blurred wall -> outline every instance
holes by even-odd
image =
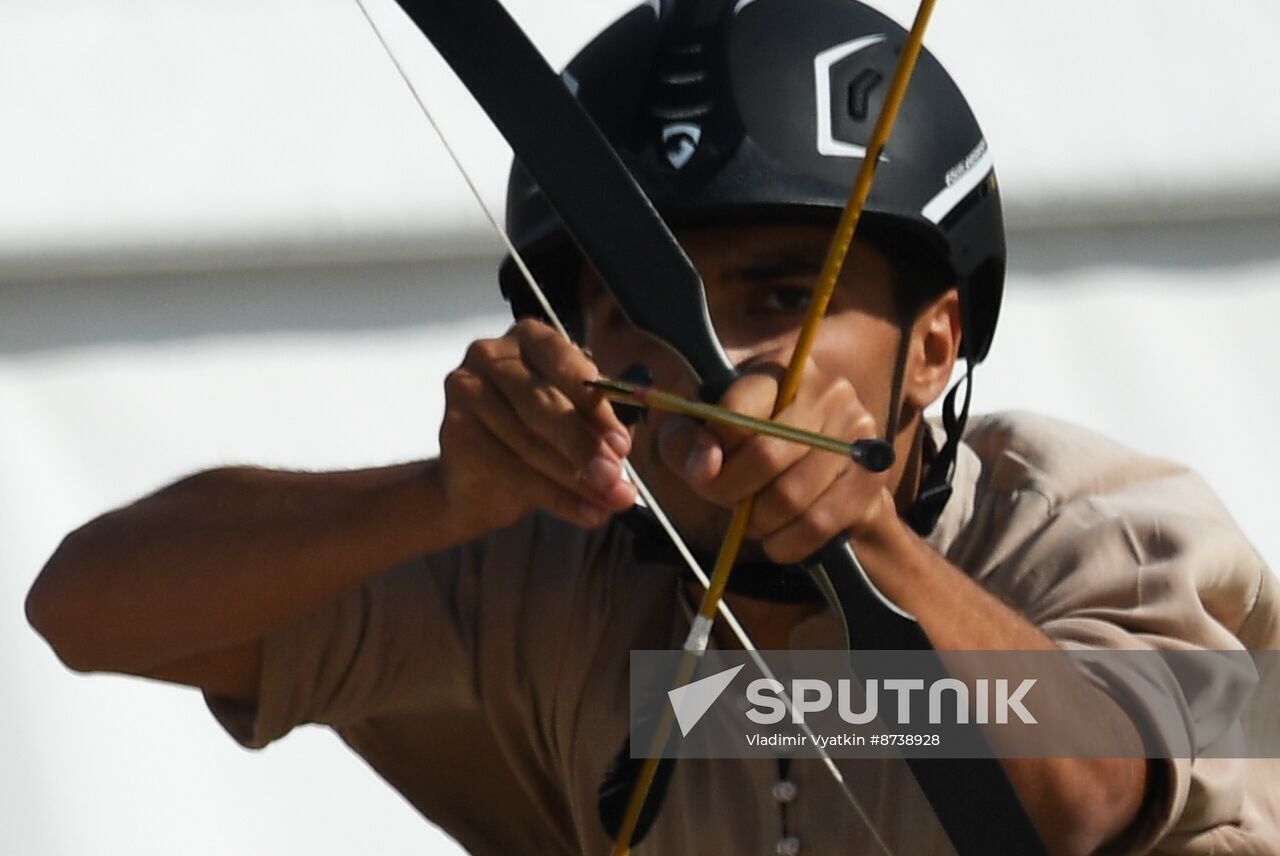
[[[508,320],[493,283],[497,242],[352,2],[334,0],[198,3],[191,0],[14,0],[0,5],[0,519],[0,654],[10,674],[0,799],[6,854],[445,853],[456,850],[323,729],[303,729],[261,754],[239,751],[205,713],[197,693],[132,679],[70,675],[26,626],[20,608],[27,586],[63,534],[89,518],[199,468],[235,461],[299,468],[355,467],[418,458],[435,452],[443,376],[473,337],[501,332]],[[940,4],[930,43],[966,88],[986,126],[1009,201],[1012,265],[1006,308],[992,357],[977,375],[977,409],[1029,408],[1068,418],[1154,453],[1189,462],[1210,479],[1273,568],[1280,562],[1280,535],[1269,518],[1280,467],[1270,436],[1280,411],[1270,375],[1280,358],[1272,321],[1280,312],[1280,112],[1259,110],[1248,92],[1280,71],[1263,38],[1280,24],[1280,6],[1240,0],[1226,7],[1172,0],[1157,7],[1086,0],[1067,7],[990,0],[982,4]],[[507,150],[435,58],[384,0],[366,2],[494,205],[500,205]],[[627,4],[608,0],[512,0],[510,7],[557,65]],[[911,3],[882,4],[903,19]]]

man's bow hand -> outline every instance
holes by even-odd
[[[769,558],[780,563],[798,562],[812,555],[840,533],[856,534],[893,510],[893,501],[886,487],[888,473],[872,474],[848,457],[729,427],[706,425],[684,417],[671,417],[659,427],[659,448],[663,464],[680,476],[703,499],[729,509],[745,498],[757,496],[748,536],[760,542]],[[812,360],[795,401],[776,417],[778,421],[851,442],[879,436],[878,424],[847,378],[825,374]],[[762,418],[771,417],[781,372],[772,361],[753,361],[753,366],[725,394],[719,404],[734,411]]]

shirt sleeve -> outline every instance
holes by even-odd
[[[574,852],[579,819],[589,809],[593,828],[597,777],[625,732],[626,651],[646,645],[628,633],[649,626],[652,609],[631,610],[637,591],[648,593],[650,603],[668,602],[674,587],[655,575],[628,574],[629,541],[616,527],[587,531],[542,514],[532,514],[511,526],[454,549],[417,558],[377,575],[310,614],[264,637],[259,692],[254,705],[206,695],[208,708],[233,738],[248,748],[262,748],[304,723],[326,724],[414,807],[474,852],[519,852],[524,842],[545,842],[547,852]],[[499,818],[491,810],[495,801],[504,805]],[[574,774],[586,769],[586,787]],[[586,803],[573,796],[586,791]]]
[[[454,709],[462,712],[477,705],[473,649],[477,578],[488,551],[479,543],[414,558],[379,574],[308,615],[263,636],[260,677],[256,704],[205,693],[205,700],[214,717],[237,742],[248,748],[261,749],[305,722],[341,726],[368,717],[407,710]],[[508,539],[518,539],[519,532],[508,532]]]
[[[1061,649],[1079,651],[1238,651],[1276,646],[1273,615],[1276,611],[1275,579],[1200,478],[1184,469],[1114,491],[1057,504],[1047,496],[1023,496],[1022,502],[1042,502],[1048,511],[1038,532],[993,572],[1000,586]],[[1133,825],[1106,852],[1187,854],[1280,852],[1274,817],[1250,793],[1264,777],[1276,788],[1277,765],[1266,760],[1181,758],[1153,762],[1148,797]],[[1176,747],[1193,740],[1196,681],[1106,667],[1112,661],[1098,657],[1096,680],[1123,701],[1143,732],[1163,735]],[[1160,712],[1143,707],[1154,681],[1169,704]],[[1187,719],[1172,723],[1168,711],[1180,711]],[[1187,733],[1169,733],[1181,725]]]

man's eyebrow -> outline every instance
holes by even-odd
[[[821,263],[809,254],[790,254],[779,256],[760,256],[739,264],[727,265],[722,273],[727,280],[751,282],[763,282],[791,278],[814,278],[821,272]]]

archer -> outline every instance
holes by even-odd
[[[876,587],[915,617],[939,650],[1045,650],[1161,644],[1212,649],[1276,647],[1279,622],[1244,622],[1249,610],[1276,611],[1274,582],[1244,538],[1197,477],[1070,426],[1022,413],[975,417],[948,395],[946,427],[923,416],[944,394],[959,358],[972,370],[991,348],[1003,285],[1005,246],[999,191],[985,139],[955,83],[926,54],[797,396],[780,420],[848,441],[881,436],[894,445],[896,465],[877,475],[836,456],[663,413],[628,426],[587,382],[643,363],[660,387],[694,395],[696,385],[677,355],[632,327],[522,170],[513,171],[508,228],[586,352],[551,329],[509,263],[502,280],[519,321],[506,335],[476,342],[449,380],[439,459],[374,470],[312,475],[230,467],[197,474],[89,523],[66,538],[31,591],[28,613],[71,668],[139,674],[202,688],[214,714],[244,746],[262,747],[304,722],[328,723],[426,816],[475,852],[601,852],[610,842],[596,815],[599,783],[626,731],[626,652],[678,643],[700,590],[654,535],[621,468],[629,458],[698,553],[713,553],[731,507],[754,495],[749,552],[733,576],[729,601],[760,648],[821,647],[835,632],[823,595],[796,566],[840,534],[849,535]],[[719,399],[729,410],[769,418],[854,161],[861,157],[902,29],[863,5],[837,0],[688,3],[635,10],[585,49],[567,76],[702,272],[711,319],[740,377]],[[726,761],[682,764],[644,845],[656,852],[873,852],[948,853],[948,841],[900,763],[870,762],[850,784],[872,823],[853,814],[816,764]],[[1265,851],[1270,827],[1257,802],[1213,797],[1262,784],[1241,764],[1051,759],[1005,762],[1007,776],[1051,852],[1207,852],[1240,840]],[[1157,526],[1172,549],[1157,564],[1133,549]],[[1241,598],[1201,599],[1195,584],[1213,575]],[[1132,727],[1099,692],[1100,728]],[[1195,545],[1211,545],[1214,575],[1197,566]],[[652,302],[665,304],[664,282],[652,282]],[[717,624],[718,644],[738,644]]]

